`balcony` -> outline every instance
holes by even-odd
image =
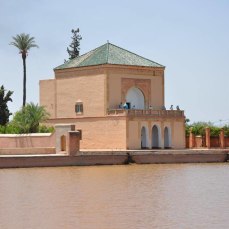
[[[143,117],[162,118],[169,118],[184,117],[184,111],[182,110],[158,110],[146,109],[142,110],[132,109],[108,109],[107,114],[107,115],[112,116],[120,116],[139,117]]]

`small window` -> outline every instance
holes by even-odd
[[[81,102],[77,102],[75,106],[75,110],[76,114],[82,114],[83,112],[83,103]]]

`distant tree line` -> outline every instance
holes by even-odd
[[[221,127],[217,126],[210,122],[195,122],[191,124],[188,124],[188,122],[186,122],[186,136],[189,136],[191,130],[193,134],[201,136],[204,136],[205,134],[205,128],[208,127],[210,128],[210,132],[211,136],[219,136],[220,132],[220,131],[223,127],[225,135],[229,137],[229,125],[225,125]]]

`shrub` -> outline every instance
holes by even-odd
[[[53,128],[55,127],[48,127],[44,125],[40,125],[42,126],[39,126],[38,132],[41,133],[53,133],[55,129]]]
[[[192,127],[192,133],[196,135],[201,135],[201,136],[205,135],[205,128],[213,125],[211,124],[213,123],[207,122],[196,122],[191,125],[189,126]]]
[[[6,126],[4,126],[0,125],[0,134],[4,134],[5,132]]]
[[[197,136],[199,136],[197,135],[204,136],[205,134],[205,128],[208,127],[210,128],[210,135],[213,136],[219,136],[221,128],[221,127],[214,126],[213,123],[209,122],[196,122],[190,125],[186,125],[186,136],[189,136],[190,128],[192,128],[192,133]],[[225,134],[227,136],[229,136],[229,126],[224,126]]]
[[[11,121],[10,125],[13,125],[10,128],[14,129],[16,132],[23,133],[35,133],[39,132],[39,123],[42,122],[46,121],[48,119],[49,115],[48,113],[43,106],[39,106],[38,104],[30,103],[28,104],[26,104],[26,106],[22,108],[17,112],[15,114],[12,121]]]
[[[224,130],[225,136],[229,137],[229,125],[225,125],[223,128]]]

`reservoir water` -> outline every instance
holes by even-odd
[[[178,164],[156,165],[138,165],[108,166],[41,168],[11,169],[0,169],[0,229],[15,229],[57,229],[61,228],[94,229],[122,229],[169,228],[214,229],[229,228],[229,163],[216,164]]]

